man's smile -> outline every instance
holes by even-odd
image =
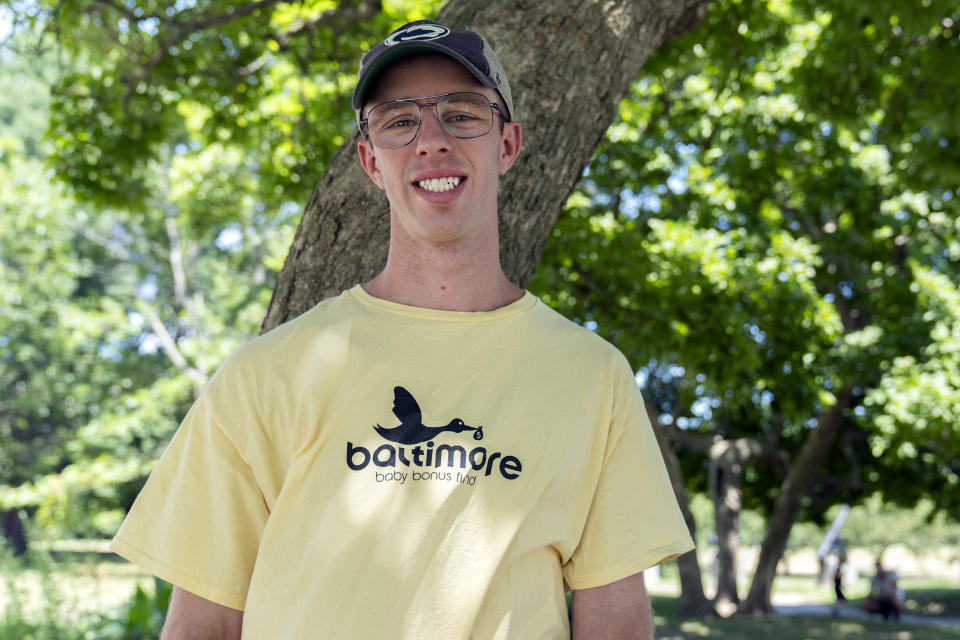
[[[415,173],[410,184],[419,195],[431,204],[444,205],[452,203],[460,194],[463,190],[468,178],[464,171],[454,168],[435,167],[421,170]]]
[[[425,190],[433,192],[444,192],[452,190],[459,185],[461,181],[461,177],[457,176],[449,176],[449,177],[425,179],[417,182],[416,185]]]

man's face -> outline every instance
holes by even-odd
[[[490,132],[478,138],[458,139],[443,129],[432,106],[422,109],[422,121],[416,138],[407,146],[396,149],[376,148],[368,141],[360,142],[358,149],[362,166],[371,179],[386,193],[391,209],[391,219],[395,232],[416,242],[441,243],[456,241],[479,241],[479,235],[496,232],[497,192],[498,177],[511,167],[519,152],[521,141],[520,126],[515,123],[506,123],[502,128],[496,120]],[[492,102],[500,102],[498,94],[482,85],[461,65],[449,57],[438,54],[427,54],[400,60],[379,76],[374,95],[367,101],[363,115],[373,106],[386,101],[466,91],[481,93]],[[458,180],[457,185],[450,190],[450,185]]]

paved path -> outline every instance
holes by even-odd
[[[834,615],[832,607],[828,605],[794,604],[775,605],[774,609],[779,615],[792,616],[829,617]],[[923,616],[911,614],[902,614],[899,621],[905,624],[934,626],[951,629],[960,629],[960,618],[929,616]],[[838,610],[836,617],[846,619],[852,619],[876,621],[883,620],[878,614],[871,614],[854,607],[843,607]]]

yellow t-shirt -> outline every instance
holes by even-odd
[[[512,305],[490,312],[448,312],[410,307],[377,299],[356,287],[238,349],[214,375],[175,435],[110,547],[152,573],[206,599],[244,611],[244,639],[303,638],[520,639],[569,637],[563,583],[580,590],[616,581],[693,548],[692,540],[680,514],[631,369],[621,354],[596,335],[562,318],[529,293]]]

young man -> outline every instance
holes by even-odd
[[[497,228],[497,183],[521,152],[522,138],[505,73],[483,37],[425,20],[401,27],[364,57],[353,102],[364,137],[358,148],[361,165],[390,201],[391,236],[387,264],[382,273],[244,346],[222,366],[188,414],[113,543],[113,550],[176,585],[164,638],[184,638],[569,638],[564,588],[572,588],[574,638],[652,638],[652,623],[641,571],[692,548],[631,370],[622,355],[594,334],[567,321],[509,281],[500,267]]]

